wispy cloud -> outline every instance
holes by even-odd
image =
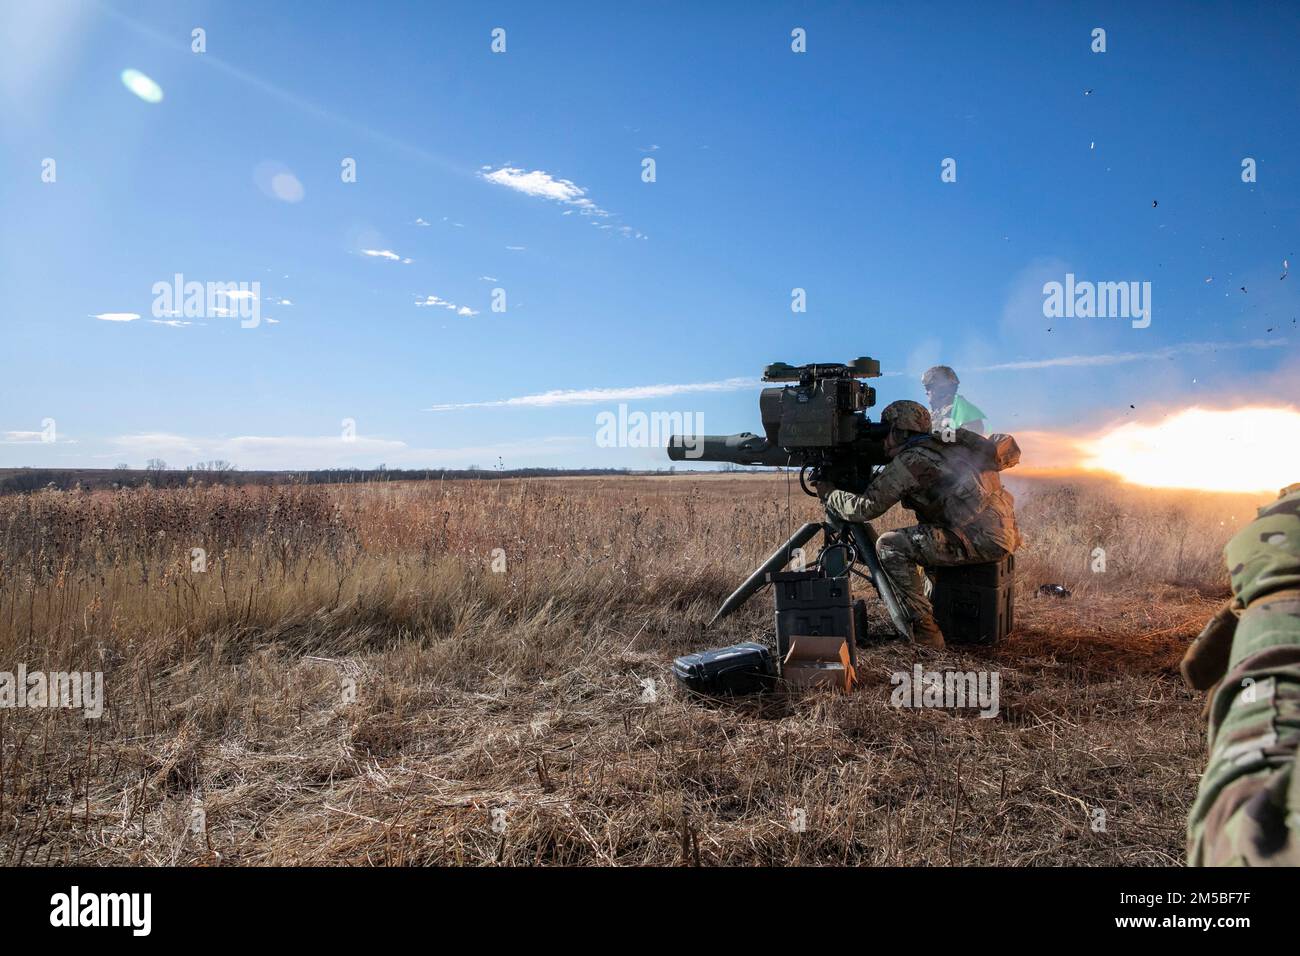
[[[1257,339],[1240,342],[1213,342],[1187,343],[1145,352],[1117,352],[1087,355],[1075,355],[1052,358],[1003,363],[972,368],[976,372],[1029,370],[1064,367],[1091,367],[1106,366],[1233,350],[1278,348],[1287,345],[1287,339]]]
[[[586,190],[570,180],[557,178],[542,170],[525,171],[521,168],[505,166],[494,170],[489,166],[483,166],[479,172],[483,179],[528,195],[571,204],[585,204],[583,208],[595,208],[590,199],[586,198]]]
[[[105,312],[107,313],[91,314],[88,316],[102,321],[121,322],[128,322],[137,320],[141,318],[140,314],[136,313],[122,312]]]
[[[754,388],[762,384],[758,380],[747,378],[734,378],[713,382],[651,385],[609,388],[565,389],[484,402],[441,404],[430,407],[426,411],[447,411],[471,408],[505,407],[528,408],[545,408],[569,405],[584,405],[611,402],[664,398],[684,394],[711,392],[726,392]]]
[[[613,214],[599,205],[590,198],[586,189],[567,179],[562,179],[542,170],[526,171],[519,167],[505,166],[495,169],[490,166],[482,166],[479,174],[485,181],[508,188],[526,195],[545,199],[571,207],[565,211],[565,215],[575,212],[598,219],[610,218]],[[601,228],[617,232],[629,238],[644,238],[643,234],[629,226],[593,222]]]
[[[185,327],[193,325],[190,321],[171,319],[166,320],[160,319],[150,319],[151,323],[177,328]]]
[[[408,264],[414,261],[409,258],[405,258],[391,250],[385,249],[362,249],[361,253],[366,256],[384,259]]]
[[[455,312],[458,316],[470,317],[478,315],[479,311],[443,299],[435,295],[429,295],[423,300],[419,300],[415,302],[416,307],[440,307]]]

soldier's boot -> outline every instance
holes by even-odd
[[[936,650],[942,650],[945,646],[945,641],[942,633],[932,615],[914,619],[912,626],[914,644]]]

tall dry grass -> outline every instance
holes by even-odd
[[[97,722],[65,710],[0,710],[0,860],[11,863],[723,863],[1170,862],[1178,857],[1180,817],[1194,779],[1199,743],[1194,701],[1167,676],[1172,662],[1224,586],[1218,549],[1249,511],[1245,499],[1135,491],[1088,483],[1020,483],[1020,512],[1025,534],[1018,636],[998,649],[947,654],[944,666],[1000,670],[1004,711],[993,721],[887,707],[890,672],[911,668],[911,649],[886,643],[861,655],[865,686],[853,695],[703,707],[672,692],[666,665],[678,652],[763,634],[771,611],[762,595],[714,634],[700,627],[737,581],[818,507],[779,478],[675,476],[671,478],[472,482],[78,493],[49,491],[0,499],[0,669],[103,671],[109,711]],[[1091,807],[1111,807],[1117,829],[1097,834],[1088,824]],[[1065,601],[1033,595],[1041,582],[1065,583],[1075,594]],[[786,821],[793,806],[808,813],[809,831],[795,836]],[[1107,573],[1088,570],[1093,548],[1106,548]],[[207,570],[193,571],[193,549],[204,549]],[[505,833],[493,829],[493,810],[504,811]]]

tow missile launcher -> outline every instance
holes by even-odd
[[[764,368],[763,381],[781,384],[761,390],[759,408],[764,435],[746,432],[731,435],[671,436],[667,447],[670,460],[728,462],[740,465],[798,468],[800,486],[806,494],[817,496],[812,486],[823,479],[850,493],[863,494],[877,470],[889,461],[883,449],[889,426],[871,421],[866,412],[876,401],[875,389],[862,380],[881,376],[879,361],[863,356],[846,363],[816,363],[794,366],[779,361]],[[911,638],[911,620],[877,561],[876,534],[869,524],[829,522],[805,525],[769,557],[720,607],[709,625],[733,612],[789,563],[794,552],[823,531],[824,544],[815,563],[819,574],[846,577],[859,561],[868,568],[864,575],[878,592],[896,630]]]

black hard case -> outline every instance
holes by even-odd
[[[723,696],[755,693],[770,689],[777,673],[776,663],[769,649],[762,644],[748,642],[733,646],[690,654],[677,658],[673,663],[673,673],[678,683],[692,692],[709,696]]]
[[[989,645],[998,643],[1010,633],[1014,625],[1015,556],[1010,554],[1001,561],[930,569],[934,583],[931,598],[936,621],[948,643]]]
[[[848,642],[852,662],[856,664],[854,614],[849,576],[827,577],[819,571],[773,572],[766,577],[774,589],[777,649],[778,659],[784,660],[789,651],[791,638],[799,636],[841,636]]]

